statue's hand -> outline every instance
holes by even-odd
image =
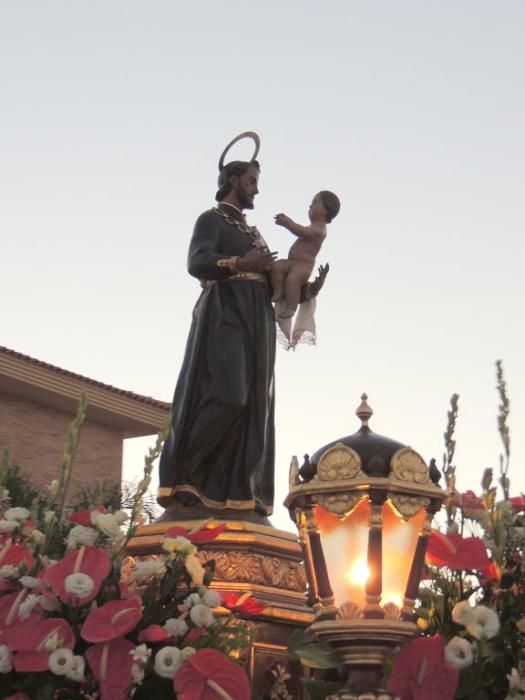
[[[268,271],[271,267],[277,255],[277,252],[264,252],[258,249],[251,249],[245,256],[241,257],[237,260],[236,267],[239,272],[257,272]]]
[[[302,289],[301,301],[309,300],[316,297],[319,293],[323,286],[329,270],[329,264],[319,266],[318,271],[318,276],[311,282],[305,284]]]

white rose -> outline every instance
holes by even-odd
[[[154,669],[157,674],[165,678],[174,678],[176,671],[183,661],[182,653],[181,650],[173,646],[167,646],[160,649],[155,656],[154,665]]]
[[[202,604],[202,600],[201,596],[197,593],[193,593],[186,597],[184,601],[184,605],[188,607],[190,607],[197,604]]]
[[[39,601],[39,596],[34,594],[29,594],[25,599],[19,606],[18,613],[21,620],[25,620],[29,618],[30,615],[34,608],[38,605]]]
[[[190,617],[194,624],[198,627],[208,627],[214,624],[215,620],[214,616],[212,612],[208,606],[201,604],[197,604],[192,607],[190,611]]]
[[[94,589],[94,580],[89,575],[82,573],[75,573],[69,575],[65,578],[64,585],[66,591],[77,596],[81,599],[89,597]]]
[[[30,515],[30,511],[28,509],[21,507],[14,507],[5,511],[4,516],[5,520],[13,520],[23,522],[28,519]]]
[[[93,528],[80,525],[76,525],[69,531],[67,539],[67,549],[75,549],[77,546],[82,545],[93,546],[99,536],[99,532]]]
[[[452,618],[454,622],[460,625],[465,626],[474,619],[474,609],[467,600],[465,600],[456,604],[452,611]]]
[[[19,580],[20,584],[25,587],[31,589],[33,589],[39,587],[40,583],[40,581],[36,578],[32,576],[27,575],[23,575]]]
[[[458,670],[465,668],[471,665],[473,660],[473,655],[472,646],[466,639],[456,636],[446,645],[444,652],[445,659],[450,666]]]
[[[66,676],[70,679],[77,682],[82,682],[86,679],[84,678],[85,666],[85,662],[83,656],[77,655],[73,657],[71,663],[71,667],[67,673],[66,671]]]
[[[68,674],[71,670],[73,666],[73,654],[71,650],[64,648],[59,648],[51,653],[48,660],[48,664],[50,671],[56,675],[62,676]]]
[[[11,532],[16,529],[20,527],[20,523],[15,520],[8,520],[2,519],[4,520],[0,520],[0,533],[6,533]]]
[[[135,578],[139,583],[145,579],[154,576],[163,576],[166,570],[164,561],[161,559],[149,559],[147,560],[137,560],[135,563],[135,570],[134,574]]]
[[[13,669],[11,654],[6,644],[0,644],[0,673],[8,673]]]
[[[485,638],[486,639],[490,639],[498,633],[500,628],[500,622],[497,614],[493,609],[480,605],[473,609],[474,619],[469,622],[465,625],[467,632],[477,639]]]
[[[210,607],[217,607],[221,605],[222,601],[221,597],[219,593],[213,590],[207,590],[203,596],[203,602]]]
[[[104,513],[97,511],[91,511],[91,521],[95,527],[108,537],[114,539],[121,538],[122,534],[120,527],[121,521],[117,514],[108,513]]]
[[[185,620],[181,618],[169,618],[162,627],[166,632],[168,634],[174,637],[180,637],[185,635],[189,628]]]

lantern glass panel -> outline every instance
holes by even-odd
[[[366,604],[365,586],[369,575],[369,567],[374,565],[368,562],[368,542],[371,507],[366,495],[345,518],[341,519],[320,506],[316,506],[315,512],[331,586],[333,591],[337,608],[349,602],[363,608]],[[382,547],[383,564],[382,569],[382,593],[381,604],[394,603],[401,607],[415,551],[419,532],[424,522],[425,514],[423,510],[407,520],[402,519],[390,502],[386,501],[382,509],[383,524]]]

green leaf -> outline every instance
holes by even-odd
[[[290,639],[288,647],[288,651],[292,659],[300,661],[303,666],[314,668],[338,668],[342,666],[341,662],[330,647],[317,641],[311,637],[305,634],[304,630],[295,630]]]

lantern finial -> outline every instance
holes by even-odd
[[[368,428],[368,422],[370,418],[373,414],[373,411],[367,402],[368,397],[366,393],[361,394],[361,403],[357,409],[356,414],[360,419],[362,423],[362,428]]]

